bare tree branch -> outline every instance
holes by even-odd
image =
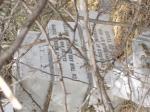
[[[11,57],[17,50],[20,46],[24,39],[27,33],[34,22],[37,18],[44,8],[47,2],[47,0],[40,0],[38,4],[36,9],[35,10],[32,15],[30,15],[25,25],[24,24],[17,38],[11,47],[3,54],[1,54],[0,59],[0,70],[7,59],[8,61]]]

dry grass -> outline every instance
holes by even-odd
[[[116,112],[136,112],[136,111],[138,107],[138,105],[133,102],[129,100],[124,100],[124,102],[117,107],[115,111]],[[149,109],[147,108],[141,107],[140,111],[138,112],[149,112]]]
[[[131,49],[132,43],[133,38],[137,37],[143,30],[141,29],[144,27],[149,27],[150,25],[150,0],[142,0],[141,6],[139,10],[139,12],[137,12],[138,8],[138,4],[136,3],[129,2],[128,0],[119,0],[119,1],[116,5],[113,12],[112,13],[112,20],[116,22],[121,22],[127,24],[126,26],[114,26],[115,38],[116,47],[121,49],[119,54],[123,53],[125,54],[126,52],[129,56],[132,52],[132,47]],[[127,49],[127,50],[122,48],[125,48],[126,45]],[[130,26],[131,25],[133,26]]]

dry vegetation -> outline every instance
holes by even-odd
[[[127,0],[119,0],[116,5],[112,13],[112,20],[116,22],[120,22],[124,24],[125,25],[119,26],[115,26],[114,28],[115,38],[116,46],[119,48],[121,48],[121,51],[119,52],[123,53],[123,55],[124,57],[127,52],[127,55],[130,55],[132,52],[131,46],[133,38],[137,37],[143,30],[147,30],[149,26],[150,28],[150,0],[142,0],[140,4],[138,2],[133,3]],[[127,49],[122,49],[126,46]],[[140,8],[139,6],[140,5]]]
[[[11,44],[15,39],[17,35],[18,30],[19,30],[24,23],[24,22],[27,18],[29,14],[26,9],[23,5],[19,0],[5,0],[1,6],[0,7],[0,32],[2,32],[2,36],[3,36],[2,40],[0,40],[1,44],[0,45],[1,50],[0,48],[1,53],[8,49]],[[47,24],[50,19],[57,19],[57,20],[61,19],[58,14],[53,14],[56,13],[52,11],[49,5],[47,5],[43,12],[38,19],[43,26],[44,27],[46,27]],[[59,1],[61,2],[54,7],[57,8],[63,8],[60,11],[65,19],[69,21],[72,21],[72,19],[64,12],[63,7],[64,7],[69,10],[70,10],[71,13],[75,15],[72,1],[70,0],[66,0],[68,1]],[[2,76],[6,76],[9,75],[11,71],[11,67],[8,63],[12,62],[8,60],[6,63],[6,66],[4,66],[2,72],[1,70],[1,74],[5,74]],[[89,0],[89,9],[96,10],[98,9],[98,0]],[[26,5],[32,10],[34,6],[37,3],[33,0],[27,0],[29,1],[25,1]],[[36,24],[34,24],[31,29],[31,30],[36,31],[40,31],[40,30]]]

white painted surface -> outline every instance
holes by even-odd
[[[126,74],[126,72],[120,69],[122,65],[118,64],[118,69],[115,68],[107,74],[105,78],[108,86],[111,88],[109,92],[113,94],[112,95],[128,100],[132,98],[132,101],[145,107],[150,107],[150,90],[149,92],[150,86],[149,88],[150,82],[150,69],[148,68],[143,68],[144,65],[150,63],[150,56],[146,56],[142,47],[141,48],[141,44],[145,44],[147,47],[149,51],[150,49],[150,32],[145,32],[133,41],[133,51],[132,60],[130,60],[128,64],[131,62],[133,65],[132,70],[133,68],[134,72],[133,74]],[[140,59],[145,56],[145,62],[144,62]],[[127,76],[130,75],[129,77]],[[129,85],[130,83],[130,87]]]
[[[72,79],[72,80],[65,78],[64,79],[65,84],[67,91],[67,102],[68,110],[72,112],[76,112],[79,108],[83,101],[87,93],[88,87],[90,87],[86,84],[78,81],[72,81],[75,80],[79,80],[84,82],[89,83],[89,76],[84,65],[84,61],[80,58],[78,53],[73,49],[72,48],[72,53],[70,52],[64,56],[60,62],[62,63],[62,67],[63,73],[64,76]],[[35,101],[43,108],[43,105],[46,98],[49,83],[51,79],[51,77],[47,74],[46,74],[34,69],[32,69],[20,63],[21,64],[18,64],[19,77],[25,79],[27,76],[28,78],[22,82],[24,86],[29,93],[31,93]],[[47,42],[44,43],[38,44],[34,46],[33,47],[27,54],[20,59],[20,61],[24,63],[47,72],[50,73],[52,72],[49,67],[49,66],[46,65],[53,65],[54,69],[53,70],[55,71],[53,71],[55,75],[60,75],[60,69],[58,65],[59,64],[54,62],[58,60],[55,59],[57,58],[53,56],[53,60],[52,61],[50,58],[48,51],[48,46]],[[95,46],[96,50],[97,60],[103,61],[107,59],[109,57],[105,56],[113,49],[113,38],[112,26],[106,25],[107,26],[102,25],[98,25],[96,26],[96,30],[94,33],[94,38]],[[55,76],[53,83],[54,85],[53,84],[52,98],[49,107],[49,111],[52,112],[65,112],[64,97],[64,93],[62,87],[60,83],[60,76]],[[72,42],[73,38],[73,34],[70,30],[62,21],[57,21],[53,20],[49,22],[48,26],[49,38],[51,38],[57,36],[62,33],[67,32],[68,32],[68,36]],[[19,99],[23,104],[24,109],[20,112],[27,112],[25,111],[31,112],[35,109],[38,112],[40,111],[38,107],[33,103],[26,93],[22,91],[20,87],[16,87],[16,93],[19,98]],[[60,58],[62,54],[68,47],[68,42],[63,40],[64,41],[54,42],[51,43],[56,51],[60,56]],[[75,38],[75,44],[77,48],[81,49],[82,44],[82,40],[84,36],[82,38],[82,26],[77,30]],[[27,36],[23,44],[23,46],[28,45],[26,44],[31,44],[34,40],[39,34],[40,33],[34,32],[30,32]],[[19,56],[20,55],[27,50],[27,47],[23,47],[23,48],[19,50],[18,55]],[[68,23],[72,26],[74,26],[73,22]],[[40,39],[47,39],[43,36],[41,36]],[[71,66],[75,67],[71,71]],[[73,60],[69,58],[73,56]],[[103,55],[103,57],[100,56]],[[92,80],[91,78],[90,81]]]
[[[9,103],[5,105],[3,109],[4,109],[4,112],[14,112],[13,107],[11,104],[12,103]]]

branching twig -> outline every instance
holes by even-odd
[[[36,9],[35,10],[32,15],[30,15],[26,23],[27,24],[24,24],[17,38],[13,44],[4,54],[0,55],[0,70],[7,59],[8,61],[11,57],[17,50],[20,46],[24,39],[27,33],[34,22],[42,11],[46,4],[47,0],[40,0],[38,4]]]
[[[21,82],[19,82],[20,87],[23,89],[23,90],[31,99],[37,106],[42,112],[42,108],[41,107],[36,101],[33,97],[31,93],[28,92],[28,90],[26,90]],[[19,80],[14,76],[12,75],[11,74],[12,78],[13,78],[17,81]]]

